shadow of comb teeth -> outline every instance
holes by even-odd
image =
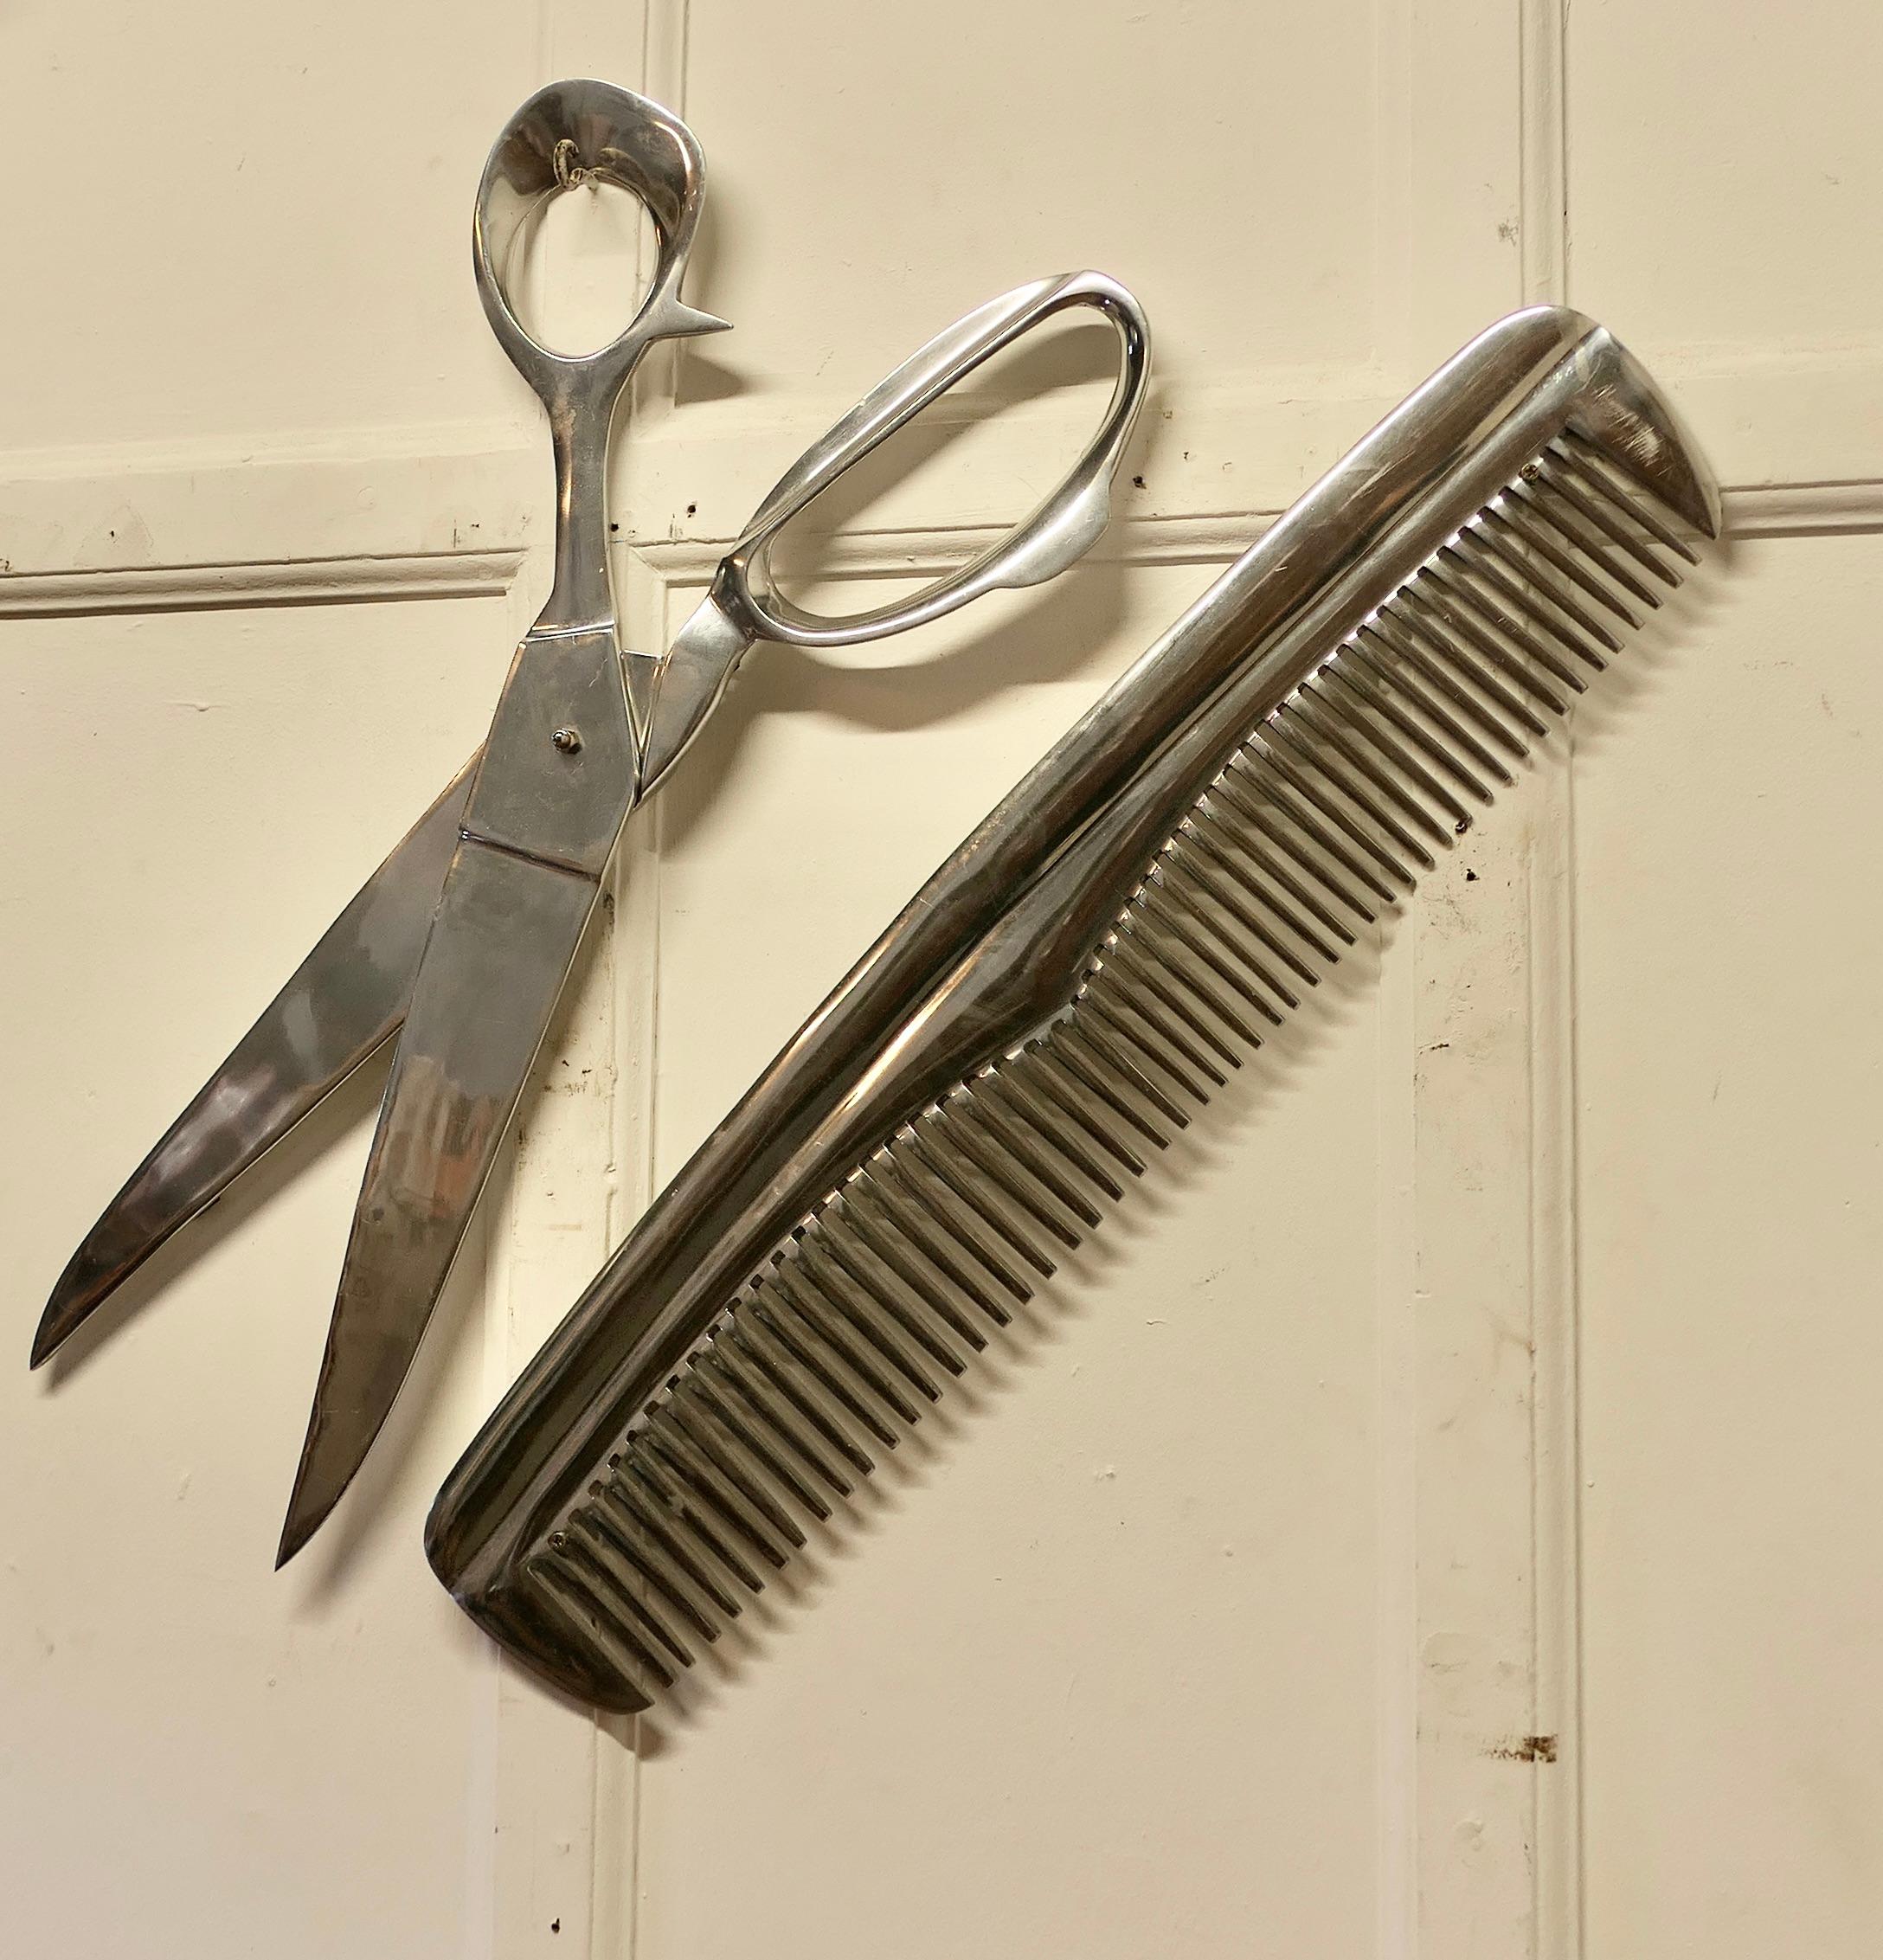
[[[549,1678],[614,1707],[645,1706],[802,1552],[824,1567],[870,1514],[864,1493],[904,1437],[1051,1335],[1038,1295],[1159,1159],[1208,1150],[1191,1126],[1257,1056],[1272,1089],[1274,1042],[1321,1025],[1388,919],[1632,637],[1693,558],[1674,526],[1713,524],[1711,498],[1625,352],[1578,317],[1538,309],[1493,330],[1419,393],[1247,554],[944,866],[651,1212],[453,1475],[427,1530],[432,1560],[465,1605]],[[1615,405],[1623,386],[1637,390],[1633,423]]]

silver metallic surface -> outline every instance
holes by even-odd
[[[1148,375],[1148,325],[1132,294],[1105,275],[1089,270],[1024,285],[970,312],[917,350],[849,412],[778,481],[718,568],[708,594],[674,638],[659,683],[659,712],[645,760],[650,787],[670,767],[719,700],[745,650],[762,639],[809,646],[834,646],[876,639],[931,621],[988,591],[1043,583],[1070,567],[1096,542],[1108,521],[1111,484],[1141,402]],[[896,604],[836,620],[813,615],[792,605],[773,587],[768,554],[780,531],[860,459],[988,359],[1053,316],[1075,306],[1093,307],[1115,327],[1121,348],[1117,382],[1098,429],[1059,485],[1007,536],[971,563]]]
[[[1119,1190],[1115,1167],[1135,1173],[1365,928],[1400,901],[1496,781],[1570,703],[1618,644],[1584,601],[1622,617],[1621,558],[1666,585],[1693,554],[1679,530],[1717,534],[1717,494],[1640,368],[1602,328],[1564,309],[1516,313],[1474,341],[1304,495],[1054,748],[926,884],[652,1205],[522,1377],[446,1483],[427,1526],[427,1552],[441,1580],[488,1631],[558,1687],[616,1709],[646,1706],[679,1659],[658,1595],[684,1589],[667,1539],[710,1561],[709,1533],[671,1518],[659,1538],[621,1506],[621,1492],[657,1460],[689,1506],[727,1501],[694,1466],[704,1452],[736,1456],[771,1511],[824,1515],[852,1468],[953,1372],[978,1314],[997,1323]]]
[[[401,1027],[440,885],[455,846],[471,779],[468,764],[334,922],[261,1017],[144,1160],[80,1245],[54,1289],[34,1335],[30,1364],[36,1368],[179,1228],[202,1211],[356,1070]]]
[[[716,579],[723,631],[696,633],[659,659],[620,647],[607,569],[605,477],[611,420],[636,361],[653,340],[723,327],[679,298],[702,196],[703,160],[690,132],[658,105],[599,81],[552,84],[525,104],[494,145],[479,187],[472,237],[477,286],[493,331],[546,407],[557,471],[557,517],[552,594],[514,658],[484,750],[360,893],[93,1227],[55,1289],[34,1340],[36,1366],[125,1278],[402,1025],[342,1277],[280,1556],[302,1546],[345,1488],[395,1398],[490,1173],[629,811],[686,745],[755,639],[813,636],[819,646],[872,638],[930,619],[998,585],[1035,582],[1065,569],[1102,529],[1109,484],[1143,395],[1148,342],[1142,314],[1125,291],[1095,273],[1038,281],[976,309],[898,369],[781,479]],[[766,550],[778,527],[912,416],[1019,334],[1074,304],[1097,306],[1116,326],[1122,350],[1119,383],[1099,433],[1057,490],[982,562],[897,607],[801,627],[766,588]],[[652,214],[659,241],[655,273],[639,311],[620,337],[592,354],[569,357],[542,346],[519,321],[505,280],[522,230],[543,201],[592,177],[630,191]]]

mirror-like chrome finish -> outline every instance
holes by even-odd
[[[34,1336],[30,1364],[36,1368],[167,1240],[285,1135],[401,1027],[440,883],[455,848],[473,765],[467,765],[334,922],[254,1026],[144,1160],[80,1244],[55,1288]]]
[[[1494,558],[1488,540],[1518,490],[1549,511],[1565,472],[1593,511],[1587,535],[1647,544],[1718,530],[1717,495],[1641,370],[1603,330],[1566,309],[1519,312],[1475,340],[1309,491],[1041,762],[934,876],[669,1186],[521,1378],[441,1490],[426,1534],[434,1569],[472,1616],[549,1681],[612,1708],[645,1706],[667,1672],[633,1664],[618,1613],[574,1558],[583,1521],[656,1436],[710,1436],[759,1449],[779,1505],[802,1502],[774,1466],[813,1443],[792,1408],[749,1382],[747,1408],[707,1407],[700,1390],[753,1319],[762,1327],[813,1295],[832,1335],[915,1322],[942,1342],[948,1323],[888,1261],[851,1256],[887,1230],[947,1286],[956,1271],[993,1273],[1021,1296],[1117,1187],[1089,1175],[1089,1137],[1133,1173],[1298,999],[1340,948],[1403,895],[1456,826],[1428,762],[1488,796],[1474,768],[1507,781],[1466,722],[1520,756],[1573,697],[1544,691],[1533,670],[1601,560],[1584,554],[1570,581],[1550,552]],[[1494,593],[1475,583],[1487,559],[1513,581]]]
[[[659,659],[620,646],[609,580],[605,476],[612,420],[636,362],[654,340],[723,328],[679,296],[700,208],[704,164],[691,132],[658,104],[597,80],[554,83],[524,103],[493,147],[479,190],[472,236],[476,284],[492,331],[544,405],[555,454],[557,501],[553,586],[543,611],[516,652],[485,749],[361,892],[100,1219],[56,1287],[33,1344],[37,1366],[132,1272],[389,1038],[400,1038],[356,1216],[280,1556],[302,1546],[345,1488],[396,1397],[492,1166],[629,812],[690,741],[755,640],[779,637],[823,646],[871,639],[930,620],[989,589],[1052,577],[1094,542],[1147,379],[1148,330],[1134,299],[1104,275],[1085,272],[1035,282],[981,305],[918,351],[813,447],[774,489],[715,578],[710,615]],[[767,553],[776,530],[856,462],[1002,347],[1071,305],[1095,306],[1115,328],[1121,350],[1118,384],[1099,431],[1057,490],[982,560],[901,605],[843,621],[811,621],[769,594]],[[629,191],[651,213],[659,242],[653,277],[633,318],[607,346],[575,357],[547,349],[524,326],[505,281],[524,226],[544,200],[591,177]],[[592,1591],[594,1561],[543,1582],[565,1602]]]
[[[1129,292],[1102,273],[1087,271],[1032,282],[993,299],[938,334],[875,388],[780,479],[719,566],[710,591],[672,641],[659,678],[659,712],[645,762],[649,787],[670,768],[717,702],[746,650],[759,640],[827,647],[869,640],[929,622],[993,589],[1025,588],[1056,577],[1091,547],[1108,522],[1111,485],[1141,403],[1148,376],[1149,333],[1143,312]],[[970,563],[896,604],[835,620],[809,614],[790,604],[773,584],[769,553],[779,533],[859,460],[988,359],[1061,312],[1077,306],[1094,309],[1115,328],[1121,360],[1113,395],[1096,433],[1060,484],[1006,536]]]

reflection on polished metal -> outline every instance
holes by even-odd
[[[280,1554],[284,1560],[307,1540],[350,1481],[393,1404],[489,1175],[629,812],[670,768],[722,695],[742,655],[761,639],[829,646],[873,639],[933,620],[989,590],[1046,581],[1074,562],[1104,527],[1110,482],[1145,392],[1149,340],[1142,312],[1123,287],[1093,272],[1036,281],[980,306],[923,347],[858,404],[779,481],[718,569],[708,596],[662,657],[620,647],[608,572],[605,476],[611,425],[623,389],[649,344],[723,327],[679,297],[702,199],[703,157],[685,125],[651,101],[601,82],[556,83],[526,102],[492,149],[476,200],[472,264],[491,327],[546,408],[558,480],[554,575],[549,601],[516,653],[484,749],[364,888],[98,1222],[57,1285],[33,1344],[37,1366],[131,1273],[388,1038],[399,1038],[355,1220]],[[848,469],[980,364],[1043,322],[1075,305],[1096,309],[1116,331],[1119,380],[1100,427],[1059,486],[991,551],[900,604],[835,620],[803,614],[771,589],[768,555],[777,533]],[[543,347],[519,321],[504,277],[522,229],[543,201],[591,178],[632,192],[651,214],[659,243],[650,289],[623,333],[594,353],[570,357]]]
[[[1693,534],[1717,534],[1717,495],[1645,375],[1605,331],[1565,309],[1513,314],[1463,350],[1305,495],[1027,775],[929,882],[663,1193],[517,1384],[446,1483],[427,1525],[427,1552],[439,1576],[479,1623],[549,1681],[609,1708],[642,1707],[760,1583],[908,1423],[1109,1202],[1339,956],[1403,897],[1620,644],[1614,630],[1678,582]]]

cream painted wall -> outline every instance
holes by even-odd
[[[42,0],[0,23],[15,300],[0,328],[0,672],[11,1368],[0,1352],[0,1950],[84,1957],[945,1955],[1860,1957],[1883,1916],[1875,1451],[1880,941],[1863,898],[1878,736],[1871,623],[1883,509],[1873,16],[1854,4],[1342,0],[1320,8],[963,3],[948,12],[687,3],[191,9],[179,19]],[[502,1668],[426,1572],[417,1529],[444,1468],[636,1210],[966,826],[1275,511],[1436,363],[1499,312],[1564,297],[1612,325],[1677,398],[1727,486],[1732,539],[1616,683],[1279,1055],[1251,1072],[798,1578],[652,1717],[600,1726]],[[77,1234],[279,977],[482,730],[504,659],[543,589],[547,472],[536,410],[487,337],[467,277],[468,200],[489,136],[530,87],[584,69],[649,89],[693,124],[712,169],[693,297],[739,329],[650,373],[620,459],[620,590],[642,645],[677,615],[774,471],[916,339],[1002,285],[1081,262],[1126,278],[1153,312],[1160,380],[1112,538],[1063,584],[842,660],[763,653],[623,854],[614,933],[589,949],[488,1226],[363,1486],[307,1560],[268,1572],[364,1143],[365,1089],[154,1269],[69,1366],[26,1377],[30,1325]],[[887,594],[1025,505],[1093,414],[1072,356],[1007,377],[1048,387],[857,502],[839,567]],[[607,268],[579,235],[556,242],[549,273],[593,296]]]

